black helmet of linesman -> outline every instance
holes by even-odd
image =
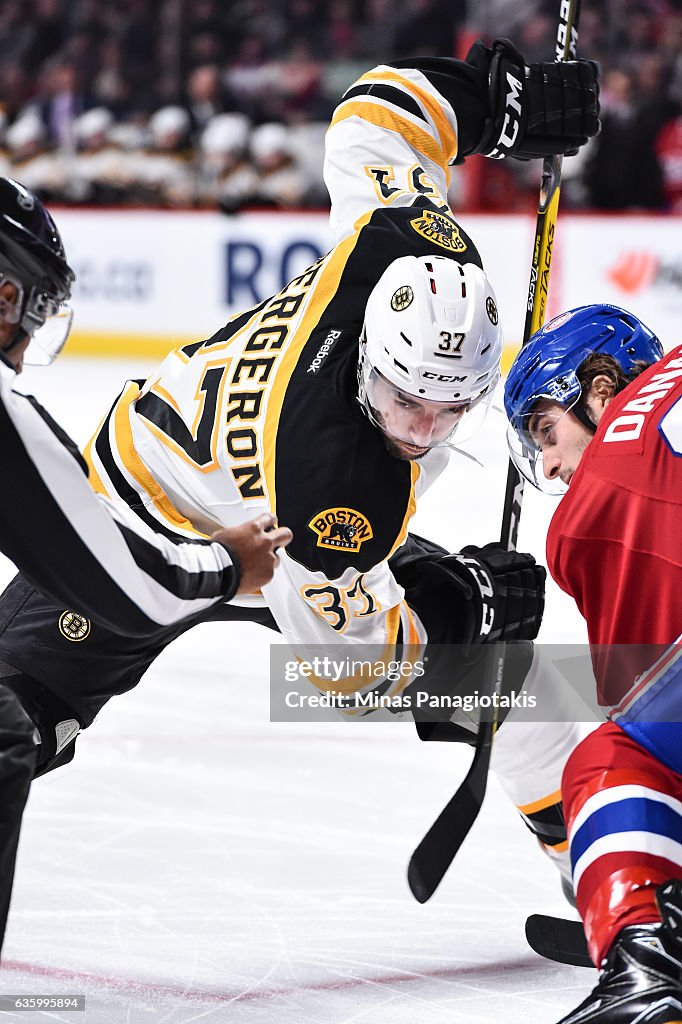
[[[61,349],[70,331],[72,312],[66,304],[75,275],[67,262],[63,244],[54,221],[37,196],[31,191],[12,179],[0,177],[0,350],[16,365],[16,353],[30,341],[27,362],[49,364]]]

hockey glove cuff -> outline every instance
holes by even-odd
[[[443,558],[440,564],[463,582],[468,582],[472,596],[471,604],[474,614],[472,641],[486,643],[510,640],[534,640],[538,633],[544,609],[546,569],[536,564],[533,555],[506,550],[498,543],[490,543],[483,547],[467,546],[461,553]]]
[[[572,155],[599,131],[599,101],[598,66],[594,61],[580,60],[562,62],[550,61],[527,65],[522,55],[510,41],[498,38],[488,49],[481,39],[475,43],[467,55],[467,63],[488,74],[489,112],[481,137],[472,152],[498,159],[510,156],[525,160],[557,154]]]

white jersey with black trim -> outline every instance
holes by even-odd
[[[88,483],[85,466],[75,446],[34,400],[11,389],[17,374],[0,361],[0,417],[2,428],[3,491],[0,500],[0,547],[38,587],[80,613],[128,635],[145,636],[186,617],[194,616],[235,592],[238,574],[226,548],[216,543],[175,542],[148,529],[128,507],[94,494]]]
[[[352,650],[360,644],[410,644],[415,652],[427,641],[424,626],[407,604],[387,560],[404,543],[418,496],[448,464],[448,449],[436,449],[412,464],[393,457],[357,402],[357,349],[368,295],[386,266],[399,255],[448,255],[480,265],[478,252],[446,208],[448,164],[456,152],[456,115],[421,72],[382,66],[359,80],[337,108],[327,136],[326,177],[332,200],[332,220],[338,241],[334,249],[272,297],[232,319],[210,339],[174,350],[146,382],[129,382],[85,452],[96,489],[125,504],[153,528],[194,537],[270,510],[295,534],[263,596],[285,638],[298,649],[321,644]],[[348,679],[347,689],[367,688],[362,680]],[[392,694],[407,684],[403,679],[383,691]]]
[[[449,166],[457,154],[457,117],[451,106],[420,70],[380,65],[362,76],[344,95],[334,114],[327,134],[324,175],[331,199],[330,223],[337,239],[352,231],[357,220],[372,206],[409,206],[424,196],[448,213],[447,194],[450,178]]]

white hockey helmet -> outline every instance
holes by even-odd
[[[223,113],[214,116],[208,121],[200,137],[199,144],[202,152],[206,155],[240,154],[246,150],[249,141],[250,123],[246,116],[238,113]]]
[[[483,270],[471,263],[461,264],[449,257],[435,256],[404,256],[392,261],[375,286],[368,300],[360,346],[358,399],[369,416],[384,432],[407,443],[424,449],[448,443],[457,428],[458,440],[473,433],[484,417],[499,378],[502,337],[494,291]],[[396,414],[407,395],[410,407],[440,413],[427,440],[422,429],[417,437],[407,409],[402,419]],[[397,395],[399,407],[388,407]]]
[[[168,105],[157,110],[150,118],[148,124],[154,143],[158,145],[169,138],[176,138],[181,139],[189,130],[191,126],[191,121],[189,113],[185,108],[178,105]]]
[[[18,151],[31,144],[44,142],[47,135],[45,125],[39,114],[33,111],[29,111],[20,116],[6,131],[5,136],[7,145],[12,152]]]
[[[256,164],[264,164],[278,156],[291,156],[289,132],[285,125],[273,122],[259,125],[251,132],[250,147],[252,157]]]
[[[73,127],[76,140],[81,143],[86,143],[98,135],[106,136],[114,122],[113,114],[106,108],[101,106],[90,109],[75,119]]]

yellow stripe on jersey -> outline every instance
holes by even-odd
[[[376,80],[394,82],[412,94],[421,104],[433,121],[439,134],[440,144],[446,163],[450,163],[457,156],[458,143],[457,136],[450,123],[445,115],[439,102],[427,91],[423,87],[404,77],[395,71],[379,71],[365,73],[359,81],[369,81]]]
[[[390,661],[396,661],[395,646],[400,625],[400,615],[401,607],[400,603],[389,610],[386,616],[387,642],[379,658],[372,662],[363,659],[362,667],[359,671],[340,680],[331,680],[312,674],[306,674],[306,678],[318,689],[325,692],[333,691],[345,695],[360,691],[369,686],[374,687],[381,681],[381,674]],[[404,679],[398,692],[404,688],[408,680]]]
[[[103,427],[108,415],[107,413],[103,418],[92,436],[83,450],[82,454],[88,466],[88,479],[91,486],[96,493],[107,495],[109,493],[104,485],[94,464],[92,453],[93,446]]]
[[[422,645],[412,611],[406,601],[402,601],[402,605],[406,612],[408,623],[408,629],[407,644],[409,651],[413,648],[420,649]]]
[[[549,854],[557,854],[567,852],[569,848],[569,843],[567,839],[555,845],[550,845],[546,843],[541,843],[542,848]]]
[[[536,813],[560,802],[563,796],[560,789],[538,800],[523,806],[517,805],[518,809],[522,814],[529,815]]]
[[[416,510],[416,499],[415,488],[421,471],[417,461],[410,461],[411,481],[411,489],[407,507],[401,528],[397,538],[390,551],[387,557],[390,558],[394,553],[404,542],[407,536],[409,522]]]
[[[357,220],[354,233],[339,243],[322,264],[321,272],[315,284],[303,317],[290,342],[280,358],[272,383],[267,405],[263,435],[265,448],[263,461],[270,511],[275,515],[277,511],[276,480],[276,442],[281,412],[290,378],[299,361],[302,350],[322,314],[337,292],[345,267],[358,240],[361,230],[375,212],[372,208]]]
[[[116,454],[129,474],[150,498],[160,515],[176,530],[180,528],[197,536],[206,537],[207,535],[200,532],[183,516],[177,511],[168,497],[144,465],[134,446],[130,421],[130,407],[140,395],[140,388],[136,383],[130,382],[124,391],[114,410],[114,430],[116,441]]]
[[[447,161],[441,147],[434,137],[424,130],[418,127],[414,123],[383,106],[371,101],[354,99],[342,103],[337,109],[331,121],[332,126],[352,116],[356,116],[381,128],[393,131],[403,138],[417,151],[446,170]]]
[[[182,417],[182,411],[177,401],[172,394],[157,381],[150,388],[146,389],[154,393],[163,399],[174,408],[177,413]],[[200,407],[199,414],[201,411]]]
[[[400,616],[401,608],[399,604],[389,609],[386,615],[386,625],[387,645],[391,646],[396,643],[401,623]]]

